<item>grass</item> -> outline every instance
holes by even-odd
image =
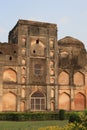
[[[56,120],[54,121],[31,121],[21,122],[7,121],[0,121],[0,130],[39,130],[37,129],[41,127],[52,126],[61,126],[62,127],[66,125],[67,123],[68,125],[68,121],[66,120],[62,121],[58,121]]]

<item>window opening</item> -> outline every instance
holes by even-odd
[[[9,60],[12,60],[12,57],[10,55]]]
[[[0,50],[0,54],[4,54],[1,52]]]
[[[34,49],[33,51],[34,55],[36,52]]]
[[[39,39],[37,39],[36,42],[36,44],[39,44]]]
[[[14,51],[14,54],[16,54],[16,51]]]
[[[40,111],[45,110],[45,96],[40,92],[34,92],[36,93],[32,94],[31,99],[31,110],[36,111]]]
[[[35,64],[34,67],[34,71],[35,75],[39,76],[42,75],[42,68],[41,64]]]

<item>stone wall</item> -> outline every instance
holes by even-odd
[[[57,43],[57,26],[56,24],[24,20],[19,20],[15,26],[9,33],[8,42],[10,43],[0,43],[0,111],[57,111],[58,109],[73,110],[83,110],[87,108],[87,65],[86,60],[87,62],[86,56],[87,54],[83,43],[77,39],[70,37],[69,36],[62,39],[60,39]]]

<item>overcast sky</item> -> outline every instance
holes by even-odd
[[[33,20],[38,21],[45,22],[56,23],[58,27],[58,39],[60,39],[66,36],[71,36],[80,40],[81,40],[85,45],[87,49],[87,0],[0,0],[0,42],[7,42],[8,40],[8,34],[11,29],[12,29],[19,19]]]

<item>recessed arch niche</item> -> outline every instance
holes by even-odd
[[[24,59],[22,59],[22,65],[25,65],[26,64],[26,60]]]
[[[9,92],[5,94],[4,94],[2,98],[2,111],[16,111],[16,95],[14,93],[10,92]]]
[[[53,89],[51,89],[51,97],[54,98],[55,94],[55,90]]]
[[[20,108],[21,112],[25,111],[25,102],[23,101],[21,101]]]
[[[22,35],[21,42],[22,42],[22,46],[26,46],[26,36],[24,35]]]
[[[51,101],[51,111],[54,111],[55,109],[55,102],[53,101]]]
[[[26,89],[22,88],[21,93],[21,97],[24,98],[25,98],[25,90]]]
[[[21,51],[21,52],[24,57],[26,53],[26,49],[23,48]]]
[[[52,40],[50,40],[50,48],[52,48],[53,50],[54,46],[54,41]]]
[[[71,110],[70,109],[70,96],[66,93],[65,92],[60,94],[59,95],[59,109]]]
[[[84,73],[83,75],[81,72],[76,72],[74,75],[74,84],[77,85],[84,85],[85,79]]]
[[[30,48],[31,52],[31,55],[38,56],[45,56],[45,46],[43,42],[41,40],[37,39],[36,40],[32,40],[31,43],[31,50]]]
[[[58,77],[58,84],[63,85],[69,85],[69,74],[66,72],[64,71],[60,73]]]
[[[17,75],[16,71],[12,70],[14,69],[9,68],[5,70],[4,69],[3,76],[3,82],[16,82],[17,80]]]
[[[81,93],[80,92],[76,94],[74,100],[75,106],[75,110],[84,110],[86,105],[85,98],[85,96]]]

